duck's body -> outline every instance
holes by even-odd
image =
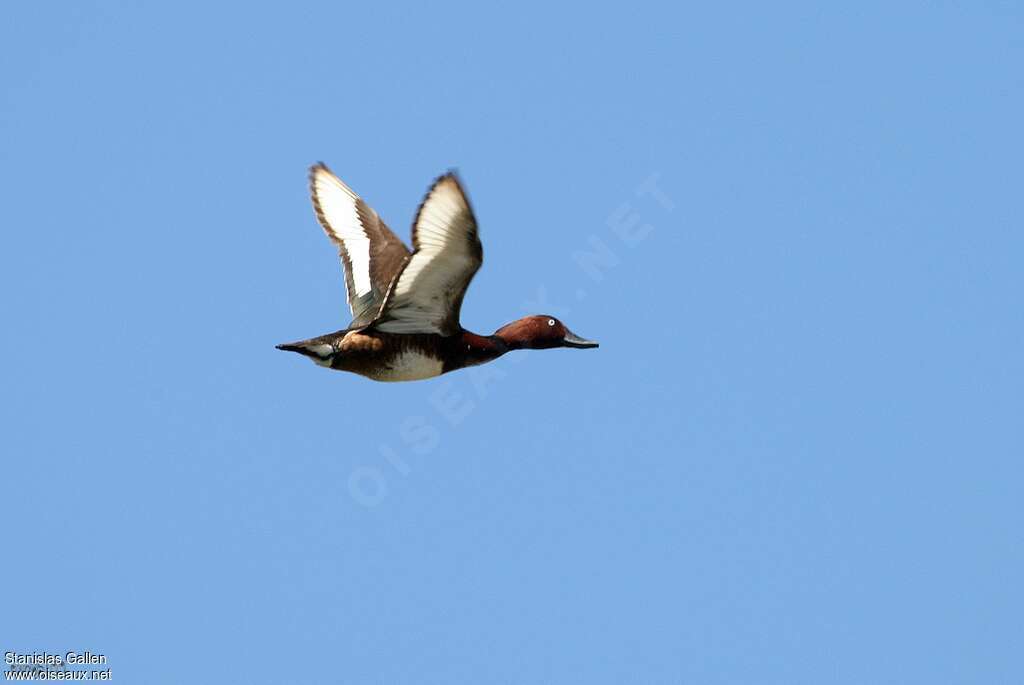
[[[437,376],[447,372],[493,360],[509,350],[499,339],[478,336],[465,331],[460,335],[447,337],[436,334],[390,334],[372,330],[345,329],[340,331],[290,345],[280,345],[279,349],[298,352],[310,357],[318,365],[359,374],[375,380],[388,382],[420,380]]]
[[[301,341],[276,346],[280,349],[297,352],[312,359],[317,365],[358,374],[377,381],[406,381],[430,378],[450,371],[491,361],[511,350],[562,347],[597,347],[597,343],[576,337],[555,318],[542,315],[527,317],[508,324],[489,336],[481,336],[462,329],[458,315],[467,286],[482,262],[482,252],[472,211],[457,178],[450,173],[438,178],[419,208],[413,229],[414,250],[411,254],[370,207],[321,163],[311,169],[310,179],[314,208],[322,227],[339,248],[353,321],[346,329]]]

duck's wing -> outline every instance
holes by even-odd
[[[410,254],[403,242],[387,227],[374,210],[321,162],[311,167],[309,176],[311,197],[317,218],[327,235],[337,245],[343,266],[347,295],[353,318],[350,328],[369,324],[380,310],[390,285]]]
[[[468,200],[455,174],[450,172],[438,178],[428,192],[417,213],[412,234],[414,252],[393,283],[374,326],[378,330],[393,333],[436,333],[447,336],[459,332],[459,314],[466,289],[482,263],[482,246],[478,237],[477,224]]]

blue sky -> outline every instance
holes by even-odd
[[[106,653],[115,680],[132,683],[1020,683],[1024,601],[1021,256],[1023,11],[1012,3],[861,3],[848,9],[808,3],[625,7],[300,5],[66,2],[13,4],[0,28],[3,331],[3,605],[0,650]],[[338,259],[315,223],[306,192],[306,167],[324,159],[405,238],[417,203],[435,175],[457,166],[475,203],[486,258],[461,311],[464,326],[484,334],[528,312],[554,313],[601,349],[516,353],[483,368],[412,384],[381,384],[321,369],[273,345],[338,329],[348,323]],[[583,267],[595,250],[604,256],[597,270]]]

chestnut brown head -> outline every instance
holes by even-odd
[[[547,349],[559,347],[592,348],[600,346],[597,342],[581,338],[570,331],[563,323],[553,316],[545,315],[536,315],[523,318],[508,324],[496,331],[495,336],[502,340],[512,349]]]

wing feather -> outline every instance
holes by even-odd
[[[459,318],[462,302],[468,285],[482,263],[482,247],[478,235],[477,223],[466,195],[455,173],[448,173],[437,179],[427,194],[417,213],[413,229],[413,254],[399,273],[385,299],[379,316],[374,325],[378,330],[395,333],[438,333],[442,335],[454,335],[460,328]]]
[[[368,324],[380,310],[391,282],[409,257],[409,251],[399,238],[391,231],[372,208],[321,162],[310,168],[310,191],[315,214],[326,235],[337,245],[343,266],[347,296],[353,318],[351,327]]]

